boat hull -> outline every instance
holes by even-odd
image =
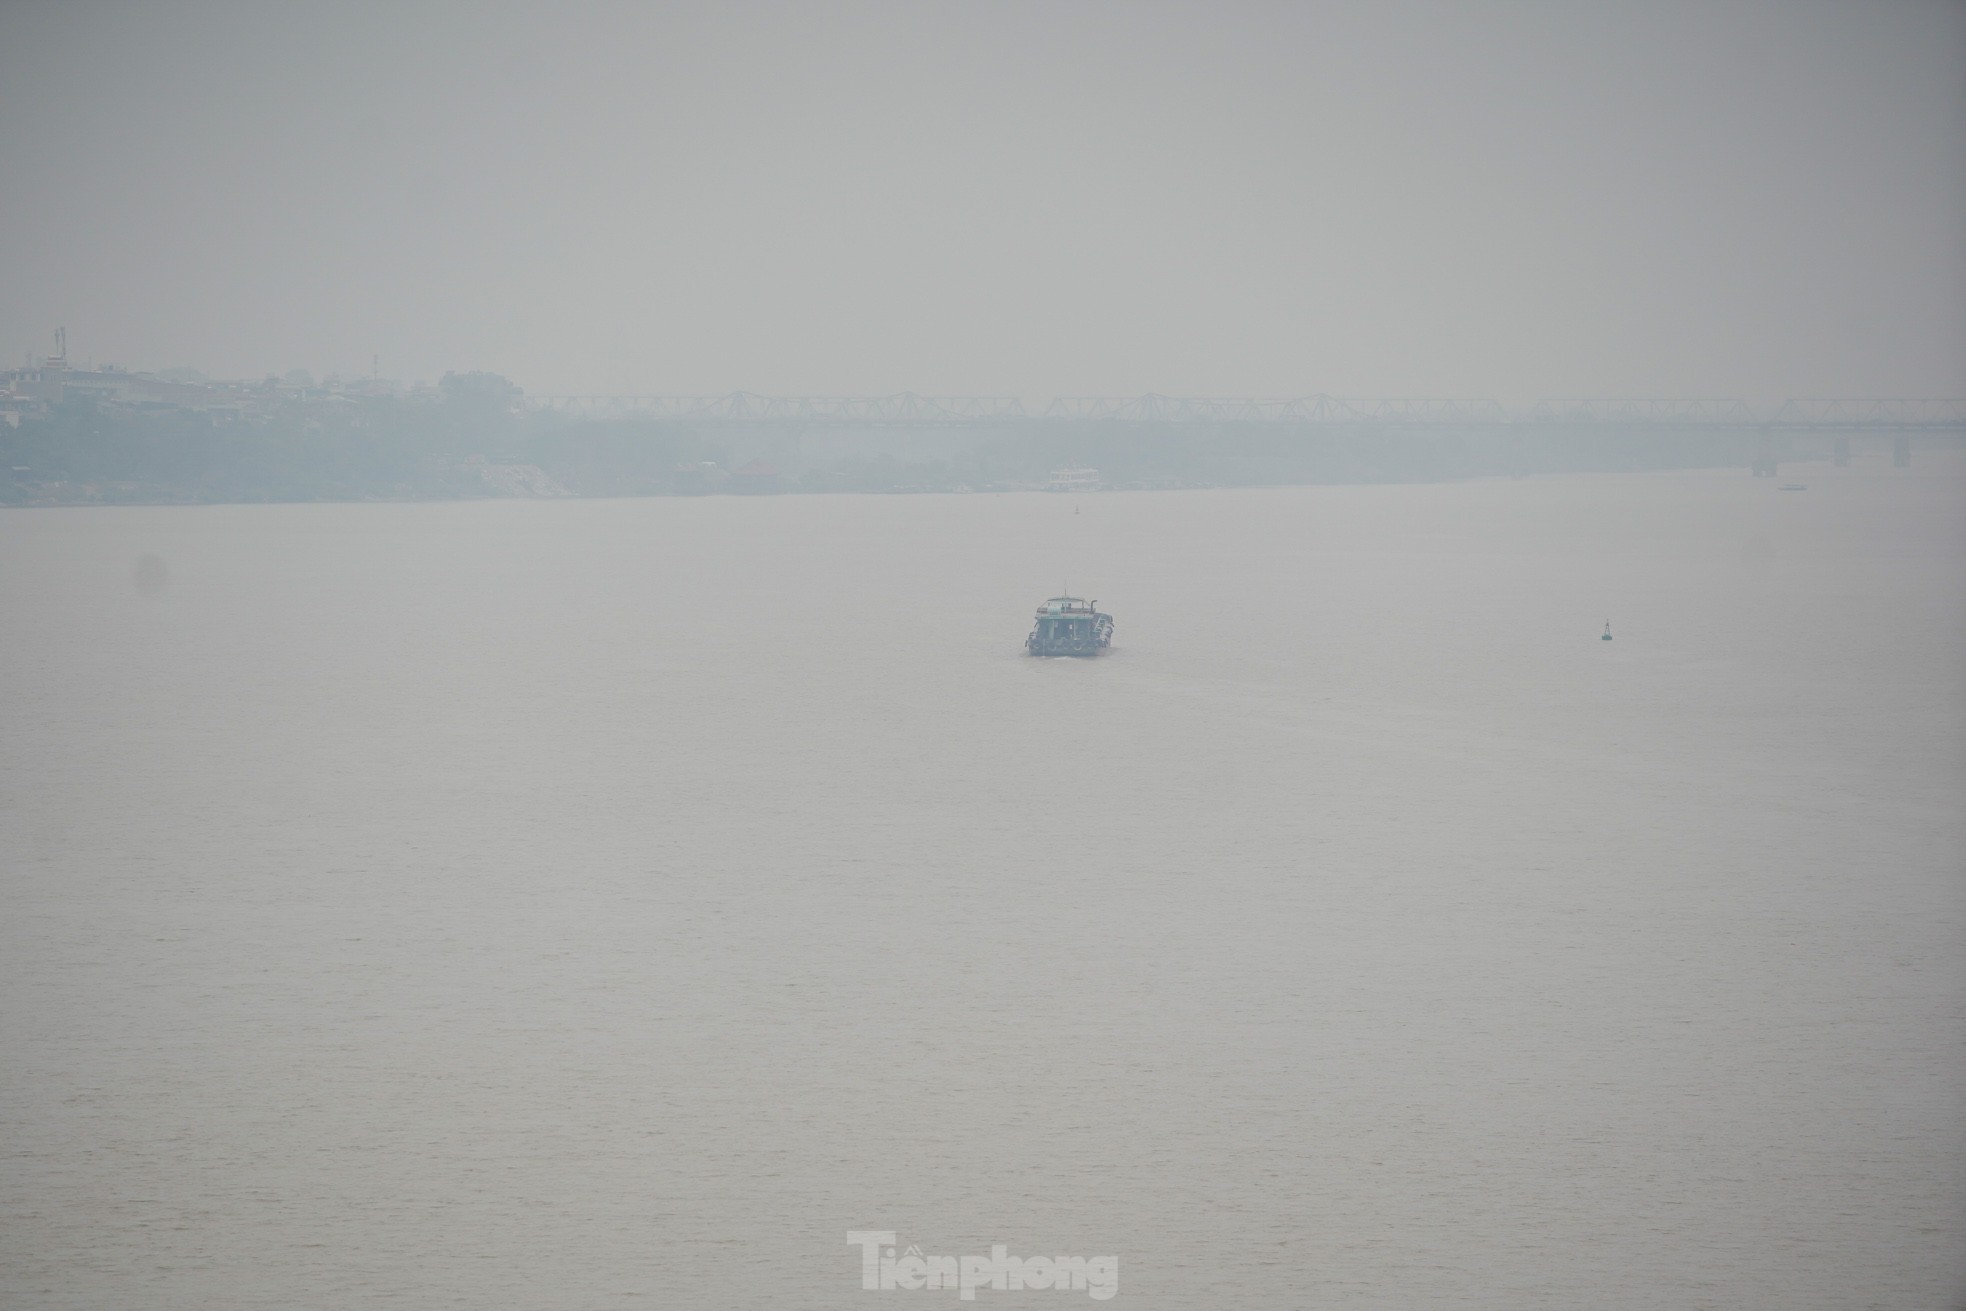
[[[1089,648],[1070,647],[1060,644],[1039,644],[1035,642],[1027,642],[1027,651],[1029,655],[1050,658],[1055,657],[1088,658],[1099,656],[1107,650],[1107,646],[1096,646]]]
[[[1033,656],[1056,657],[1092,657],[1100,654],[1110,646],[1114,625],[1112,617],[1096,610],[1092,605],[1075,598],[1054,598],[1038,611],[1035,624],[1025,643],[1027,652]]]

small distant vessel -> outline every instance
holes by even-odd
[[[1113,616],[1097,611],[1095,602],[1069,596],[1049,598],[1036,612],[1036,622],[1026,642],[1027,651],[1034,656],[1096,656],[1109,647],[1114,629]]]
[[[1807,490],[1806,485],[1797,483],[1782,484],[1778,490],[1788,492],[1798,492]]]
[[[1601,637],[1601,641],[1612,641],[1613,638],[1609,621],[1607,621],[1604,632]]]

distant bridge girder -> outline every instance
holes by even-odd
[[[1966,426],[1966,399],[1886,398],[1799,398],[1785,401],[1772,416],[1771,423],[1789,425],[1855,427]]]
[[[1059,396],[1037,416],[1047,421],[1185,424],[1293,424],[1356,428],[1422,426],[1446,428],[1624,427],[1733,430],[1880,430],[1966,433],[1966,399],[1866,398],[1790,399],[1763,416],[1744,400],[1733,398],[1547,398],[1515,412],[1495,400],[1454,398],[1341,398],[1323,394],[1287,399],[1248,397],[1183,397],[1151,393],[1139,396]],[[929,396],[908,392],[879,396],[776,396],[736,391],[718,396],[576,395],[529,397],[534,407],[590,417],[637,417],[670,422],[868,427],[993,426],[1032,420],[1019,398],[999,396]]]
[[[1284,417],[1281,410],[1294,402],[1248,398],[1180,397],[1151,393],[1136,397],[1067,396],[1056,398],[1044,412],[1048,418],[1142,422],[1243,422],[1273,420]]]
[[[1437,424],[1470,425],[1507,423],[1509,415],[1499,402],[1483,399],[1431,398],[1374,398],[1370,399],[1334,399],[1333,404],[1350,413],[1331,416],[1341,421],[1348,417],[1359,421],[1401,424]]]
[[[1138,422],[1459,423],[1506,423],[1508,414],[1498,402],[1489,400],[1392,398],[1346,399],[1323,395],[1286,399],[1243,397],[1183,397],[1151,394],[1137,397],[1065,396],[1053,400],[1044,417]]]
[[[883,396],[804,396],[774,397],[744,391],[717,396],[543,396],[532,399],[539,408],[594,417],[640,417],[660,420],[717,423],[794,423],[845,426],[972,424],[1028,418],[1020,398],[995,396],[939,397],[905,393]]]
[[[1756,423],[1756,417],[1746,401],[1732,398],[1571,398],[1539,400],[1522,415],[1523,421],[1534,423],[1643,425],[1739,425]]]

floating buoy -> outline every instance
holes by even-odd
[[[1601,637],[1602,641],[1613,641],[1609,620],[1607,621],[1604,632]]]

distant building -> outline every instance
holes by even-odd
[[[716,462],[680,463],[673,472],[670,479],[671,488],[675,493],[687,495],[706,493],[719,488],[729,477]]]
[[[0,375],[0,394],[12,399],[18,412],[39,411],[79,399],[90,400],[97,404],[151,410],[238,411],[242,400],[234,391],[215,385],[165,379],[150,373],[135,373],[111,365],[98,369],[75,369],[60,355],[20,370]]]
[[[1089,468],[1066,468],[1053,471],[1042,489],[1049,492],[1078,492],[1099,490],[1101,484],[1098,470]]]

